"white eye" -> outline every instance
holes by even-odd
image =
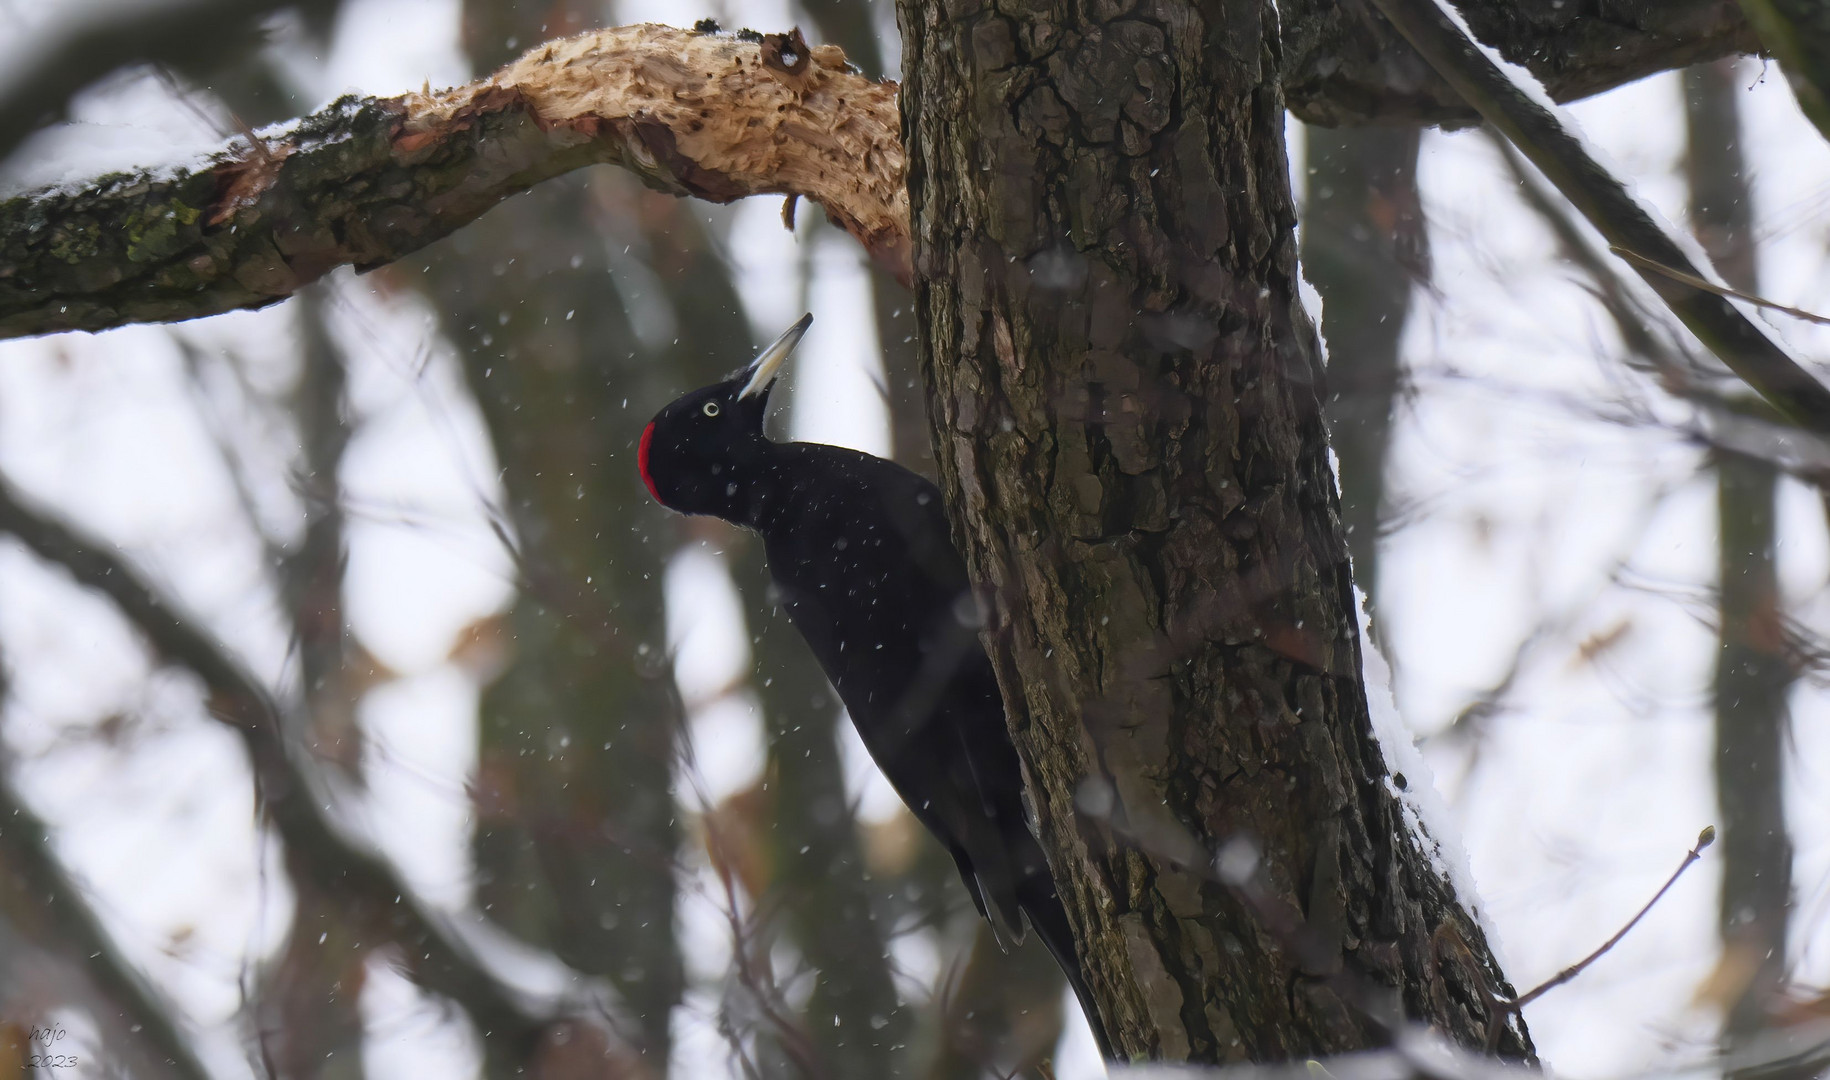
[[[703,404],[702,410],[703,414],[708,417],[714,417],[719,415],[720,407],[718,403],[714,401],[708,401]]]

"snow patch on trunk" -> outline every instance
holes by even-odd
[[[1496,927],[1486,917],[1469,859],[1453,814],[1440,794],[1432,771],[1416,745],[1414,735],[1397,708],[1393,692],[1391,669],[1372,638],[1365,594],[1355,585],[1354,594],[1362,654],[1363,677],[1372,729],[1386,762],[1385,786],[1401,808],[1405,823],[1438,874],[1449,882],[1457,900],[1480,927],[1501,970],[1510,970]],[[1396,782],[1400,774],[1406,782],[1401,786]]]

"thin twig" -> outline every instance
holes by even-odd
[[[1496,1001],[1489,1021],[1488,1046],[1490,1051],[1497,1043],[1502,1017],[1517,1013],[1550,990],[1570,982],[1617,945],[1652,909],[1715,840],[1716,830],[1713,825],[1706,827],[1699,833],[1696,842],[1663,885],[1626,924],[1590,954],[1524,994],[1507,1001]]]
[[[1653,271],[1690,286],[1720,296],[1742,300],[1757,306],[1781,312],[1799,319],[1821,325],[1830,325],[1830,317],[1782,304],[1739,289],[1710,282],[1698,276],[1667,265],[1619,245],[1610,245],[1611,252],[1634,264]]]

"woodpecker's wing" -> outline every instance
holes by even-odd
[[[996,680],[977,635],[977,613],[963,562],[954,548],[937,488],[904,468],[854,451],[804,444],[785,444],[792,455],[793,493],[764,530],[771,568],[793,619],[838,690],[867,748],[910,809],[952,852],[977,905],[993,923],[1002,944],[1021,942],[1025,933],[1017,886],[1031,874],[1046,871],[1023,816],[1020,765],[1008,734]]]

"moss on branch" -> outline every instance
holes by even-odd
[[[890,270],[907,278],[907,213],[895,86],[858,75],[835,46],[806,47],[797,35],[751,39],[648,25],[600,31],[542,45],[488,79],[449,90],[382,99],[347,97],[278,135],[239,141],[195,168],[107,175],[82,189],[28,193],[0,202],[0,337],[190,318],[270,304],[342,264],[364,269],[388,263],[465,225],[508,196],[558,174],[593,163],[620,164],[661,190],[722,203],[755,194],[796,195],[818,203]]]

